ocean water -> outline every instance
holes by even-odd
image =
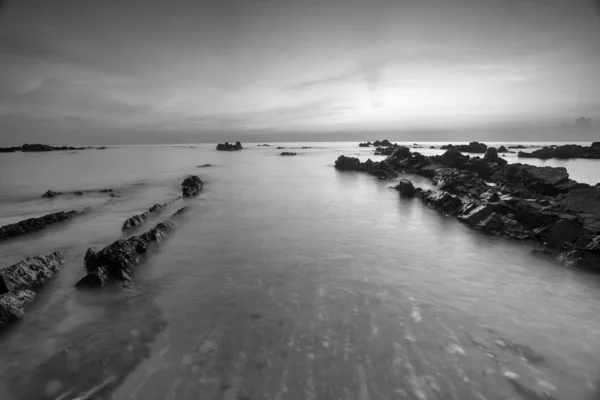
[[[263,148],[249,143],[242,152],[216,152],[213,145],[126,146],[71,152],[0,154],[0,225],[57,211],[92,207],[91,212],[49,230],[0,243],[1,269],[24,258],[61,250],[67,261],[55,278],[42,288],[22,320],[0,333],[0,399],[7,399],[359,399],[541,399],[532,393],[547,393],[557,400],[600,399],[600,276],[562,267],[530,255],[536,244],[483,235],[413,199],[401,199],[390,183],[366,174],[336,171],[332,166],[338,155],[383,159],[355,143],[282,143]],[[100,290],[78,290],[73,286],[84,275],[83,256],[88,247],[102,248],[123,236],[119,228],[126,218],[179,196],[181,180],[196,173],[206,184],[199,198],[178,201],[148,224],[149,228],[185,204],[191,208],[181,226],[147,262],[135,269],[131,289],[112,284]],[[600,180],[599,160],[526,160],[520,161],[538,165],[565,166],[573,179],[594,184]],[[116,198],[94,192],[81,197],[40,198],[45,191],[91,190],[113,188]],[[295,157],[280,157],[276,145],[297,148]],[[415,186],[433,187],[427,179],[409,175]],[[439,150],[417,149],[425,154],[443,153]],[[506,155],[508,162],[519,162],[515,154]]]

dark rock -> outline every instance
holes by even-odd
[[[216,148],[219,151],[233,151],[242,150],[243,148],[240,142],[238,141],[234,144],[228,144],[230,143],[226,142],[223,144],[218,144]]]
[[[182,188],[183,197],[193,197],[199,194],[203,187],[203,183],[198,176],[193,175],[189,175],[181,184]]]
[[[280,150],[281,149],[286,149],[286,147],[277,147],[276,149]]]
[[[599,148],[600,150],[600,142],[593,142],[591,145],[592,148]]]
[[[503,145],[499,147],[497,151],[499,153],[508,153],[508,149],[504,146]]]
[[[335,162],[335,168],[339,170],[356,171],[358,171],[360,167],[360,160],[357,158],[351,157],[347,157],[341,154]]]
[[[385,161],[389,163],[396,164],[405,159],[409,157],[410,157],[411,152],[409,148],[405,146],[399,146],[397,147],[392,147],[393,150],[385,160]]]
[[[312,149],[312,147],[310,146],[302,146],[301,149]]]
[[[72,210],[74,211],[53,213],[40,217],[32,218],[12,224],[0,227],[0,240],[9,238],[41,230],[50,225],[56,224],[67,220],[73,217],[81,214],[87,211],[87,208],[81,211]]]
[[[446,192],[441,192],[430,190],[423,191],[417,190],[416,194],[423,199],[426,203],[439,210],[446,214],[456,215],[463,209],[464,205],[462,201],[458,196],[452,195]]]
[[[205,168],[213,166],[210,164],[204,164],[197,167],[200,168]]]
[[[43,198],[54,198],[60,196],[83,196],[85,192],[86,193],[92,193],[109,194],[113,195],[113,190],[111,189],[104,189],[100,190],[90,190],[82,191],[62,192],[58,192],[50,190],[49,190],[42,195]]]
[[[430,149],[436,149],[436,146],[430,146]]]
[[[4,282],[0,287],[0,295],[11,291],[27,289],[31,289],[38,285],[42,284],[47,280],[51,278],[64,262],[63,255],[59,252],[55,252],[45,256],[29,257],[17,263],[5,268],[0,269],[0,280]]]
[[[158,244],[171,233],[175,230],[177,221],[182,214],[187,211],[188,207],[183,207],[165,221],[160,223],[150,230],[142,234],[125,239],[118,240],[101,250],[97,252],[93,248],[88,249],[84,258],[85,266],[88,274],[77,283],[76,286],[102,285],[109,278],[116,278],[122,281],[129,281],[134,268],[142,262],[153,246]]]
[[[23,317],[24,313],[23,308],[35,299],[35,293],[30,290],[26,289],[24,290],[19,290],[6,293],[0,295],[0,328]]]
[[[526,146],[520,145],[516,145],[514,146],[508,146],[509,149],[524,149],[528,147]]]
[[[377,140],[371,144],[374,146],[377,147],[389,147],[394,145],[386,139],[385,139],[382,141]]]
[[[61,193],[57,192],[51,190],[49,190],[43,194],[42,197],[45,198],[53,198],[59,195]]]
[[[279,154],[281,155],[279,156],[295,156],[298,154],[294,152],[283,152]]]
[[[570,145],[554,146],[547,146],[529,153],[530,152],[519,152],[517,157],[524,158],[531,158],[548,159],[552,158],[565,159],[579,158],[596,159],[600,159],[600,147],[591,146],[589,147],[571,144]]]
[[[22,147],[6,147],[4,148],[0,147],[0,153],[5,153],[21,151],[22,149]]]
[[[156,204],[151,207],[146,211],[141,214],[136,215],[128,219],[123,223],[122,227],[122,231],[125,233],[129,231],[139,227],[148,219],[151,214],[158,214],[163,211],[164,208],[168,207],[171,202],[170,202],[160,205],[161,204]]]
[[[375,150],[375,155],[391,155],[394,150],[394,147],[390,146],[388,147],[377,147]]]
[[[487,162],[498,162],[499,160],[498,153],[495,147],[488,147],[485,152],[485,154],[483,160]]]
[[[407,197],[411,197],[415,195],[416,194],[416,190],[414,186],[410,180],[405,179],[401,179],[399,183],[395,188],[395,189],[399,191],[401,195]]]
[[[447,150],[454,149],[461,152],[476,153],[485,153],[487,147],[485,144],[477,142],[471,142],[467,145],[454,145],[450,144],[442,146],[441,149],[445,149]]]
[[[368,147],[372,144],[369,142],[367,143],[359,143],[359,147]]]

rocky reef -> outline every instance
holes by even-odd
[[[461,152],[476,153],[485,153],[487,147],[484,143],[480,143],[475,141],[470,143],[467,145],[454,145],[450,144],[442,146],[441,145],[441,149],[448,150],[453,149]]]
[[[188,207],[182,207],[168,219],[158,224],[153,228],[141,234],[125,239],[119,239],[110,245],[99,251],[89,247],[84,258],[85,267],[87,271],[87,275],[77,282],[76,287],[93,286],[102,286],[106,283],[108,279],[114,278],[124,282],[129,282],[131,278],[131,274],[134,268],[142,262],[151,251],[152,247],[157,245],[175,230],[182,214],[188,210]]]
[[[181,184],[183,197],[193,197],[199,194],[203,187],[203,183],[198,176],[193,175],[189,175]]]
[[[53,198],[61,196],[82,196],[87,193],[108,194],[112,197],[115,197],[113,189],[103,189],[101,190],[92,190],[80,191],[62,192],[58,192],[51,190],[49,190],[42,195],[43,198]]]
[[[23,144],[22,146],[14,147],[10,147],[0,148],[0,153],[5,152],[15,152],[19,151],[28,152],[46,152],[51,151],[72,150],[97,149],[104,149],[107,147],[80,147],[64,146],[56,147],[43,144]]]
[[[403,196],[417,196],[432,207],[467,224],[474,228],[490,234],[501,235],[518,239],[531,239],[543,245],[544,249],[566,265],[593,269],[600,272],[600,184],[593,186],[571,180],[565,168],[539,167],[523,164],[509,164],[499,156],[495,148],[487,148],[483,158],[464,155],[454,148],[441,155],[428,157],[399,145],[386,160],[379,162],[367,161],[362,163],[356,158],[340,156],[335,165],[338,170],[364,171],[385,179],[396,177],[399,172],[413,173],[429,178],[437,185],[437,190],[411,189],[410,181],[402,180],[396,187]]]
[[[377,147],[387,147],[395,145],[393,144],[388,140],[386,139],[383,140],[376,140],[375,142],[371,142],[359,143],[359,147],[368,147],[372,146]]]
[[[584,158],[589,159],[600,159],[600,142],[596,142],[589,146],[583,146],[572,144],[557,146],[556,145],[543,147],[542,149],[535,150],[531,152],[518,151],[518,157],[523,158],[529,158],[548,159],[552,158],[563,159]]]
[[[295,156],[298,154],[294,152],[283,152],[278,155],[283,156]]]
[[[0,240],[6,239],[30,233],[41,230],[47,227],[47,226],[63,222],[86,212],[90,209],[86,208],[81,211],[72,210],[72,211],[52,213],[41,217],[32,218],[12,224],[0,227]]]
[[[231,144],[227,142],[221,144],[221,143],[217,145],[216,150],[221,151],[234,151],[241,150],[243,149],[242,145],[238,140],[235,144]]]
[[[34,300],[35,294],[32,289],[40,286],[53,276],[64,262],[63,255],[59,252],[55,252],[45,256],[30,257],[6,268],[0,269],[0,328],[11,322],[19,319],[24,315],[23,308]]]
[[[144,224],[149,217],[153,214],[159,214],[172,203],[177,199],[163,204],[156,204],[151,207],[146,211],[140,214],[134,216],[128,219],[123,223],[122,227],[122,231],[125,233],[138,228]]]

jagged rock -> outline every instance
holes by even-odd
[[[359,143],[359,147],[368,147],[372,145],[372,143],[371,142],[367,142],[365,143]]]
[[[64,262],[63,255],[59,252],[55,252],[44,256],[29,257],[17,263],[5,268],[0,269],[0,294],[17,290],[30,289],[36,285],[42,284],[47,280],[51,278]]]
[[[472,226],[476,226],[485,220],[491,215],[494,214],[494,207],[489,204],[483,204],[479,205],[473,204],[467,208],[458,218],[462,221]]]
[[[360,167],[360,160],[357,158],[351,157],[347,157],[341,154],[335,162],[335,168],[339,170],[356,171],[358,171]]]
[[[393,152],[392,150],[391,154],[384,160],[389,163],[396,164],[401,161],[409,157],[410,157],[411,152],[409,148],[405,146],[396,146],[398,147],[393,147]]]
[[[125,239],[120,239],[101,250],[97,252],[91,248],[86,252],[84,259],[86,270],[89,273],[76,284],[77,287],[86,286],[94,286],[103,285],[108,278],[116,278],[126,282],[130,280],[133,269],[140,264],[149,251],[151,246],[158,244],[176,228],[176,222],[181,215],[189,209],[184,206],[165,221],[160,223],[150,230],[144,233]]]
[[[452,195],[446,192],[441,192],[430,190],[424,191],[418,188],[416,191],[417,196],[421,197],[426,203],[439,210],[447,214],[454,215],[458,214],[462,208],[465,206],[459,196]]]
[[[294,156],[298,154],[294,152],[283,152],[279,154],[281,155],[279,156]]]
[[[193,197],[199,194],[203,187],[203,183],[198,176],[193,175],[189,175],[181,184],[182,188],[183,197]]]
[[[596,148],[600,149],[600,142],[593,142],[591,145],[592,148]]]
[[[414,186],[410,180],[405,179],[401,179],[399,183],[395,188],[395,189],[399,191],[401,195],[407,197],[411,197],[415,195],[416,194],[416,190]]]
[[[231,151],[242,150],[243,148],[240,142],[238,140],[234,145],[227,142],[223,144],[218,144],[216,148],[217,150],[222,151]]]
[[[23,308],[35,299],[35,293],[30,290],[26,289],[24,290],[18,290],[6,293],[0,295],[0,328],[23,317],[24,313]]]
[[[9,238],[41,230],[47,227],[47,226],[59,223],[86,212],[89,208],[79,211],[74,210],[66,212],[61,212],[49,214],[41,217],[32,218],[12,224],[0,227],[0,240]]]
[[[499,147],[497,151],[499,153],[507,153],[509,152],[507,148],[503,145]]]
[[[375,150],[375,155],[391,155],[394,149],[394,147],[390,146],[388,147],[377,147]]]
[[[122,231],[126,233],[127,232],[142,225],[148,218],[152,214],[158,214],[171,203],[166,203],[161,205],[160,204],[156,204],[151,207],[146,211],[141,214],[136,215],[128,219],[123,223],[122,227]]]
[[[531,158],[548,159],[552,158],[565,159],[579,158],[596,159],[600,159],[600,148],[595,146],[583,146],[572,144],[567,145],[557,146],[546,146],[540,149],[530,152],[519,152],[517,157],[524,158]]]
[[[6,147],[4,148],[0,147],[0,153],[5,153],[21,151],[22,149],[20,146],[18,147]]]

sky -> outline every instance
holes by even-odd
[[[0,0],[0,147],[35,142],[57,144],[174,143],[224,141],[376,140],[384,137],[397,141],[521,140],[587,141],[600,138],[600,4],[594,0],[445,0],[441,1],[319,0],[157,1],[151,0]],[[580,129],[574,126],[576,117],[592,117],[592,128]]]

